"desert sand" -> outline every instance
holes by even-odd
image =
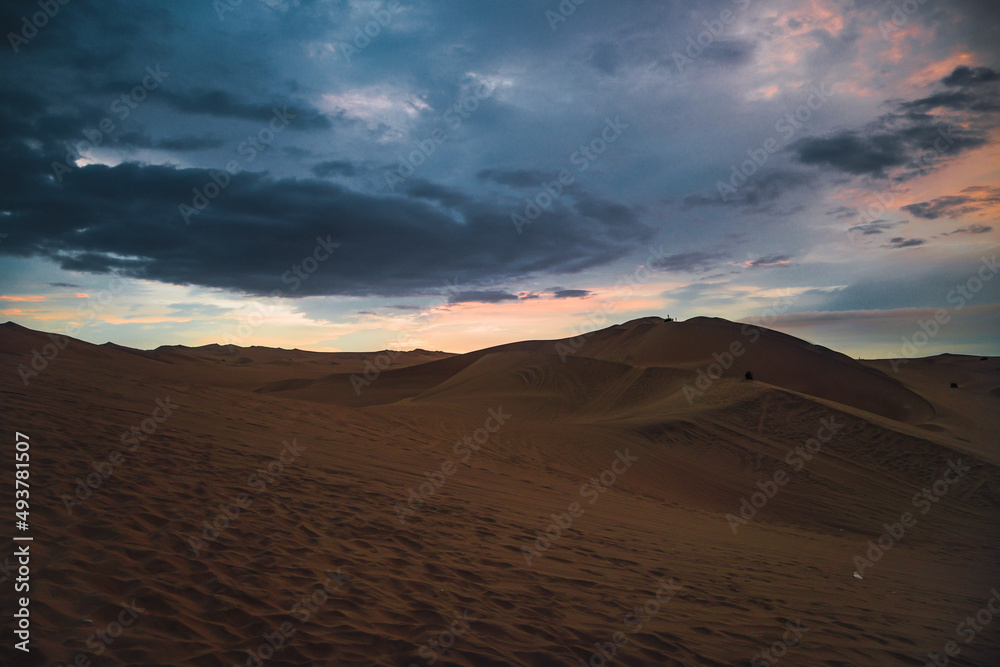
[[[162,347],[148,352],[71,340],[25,382],[21,373],[52,338],[10,323],[0,326],[0,392],[7,453],[17,430],[31,437],[31,658],[12,649],[10,614],[5,612],[4,664],[185,665],[775,665],[924,665],[934,653],[951,665],[1000,665],[1000,617],[968,626],[1000,586],[1000,359],[947,355],[924,359],[861,361],[777,332],[708,317],[676,322],[645,318],[565,341],[525,341],[456,356],[442,352],[321,353],[250,347]],[[3,499],[13,498],[12,454],[4,458]]]

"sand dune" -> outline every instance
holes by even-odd
[[[52,338],[14,325],[0,325],[4,432],[22,431],[32,438],[32,620],[37,664],[70,663],[81,653],[101,665],[439,665],[578,665],[618,639],[613,665],[921,665],[952,640],[962,648],[951,665],[1000,665],[1000,618],[964,643],[955,626],[987,605],[1000,563],[1000,359],[947,356],[901,362],[857,360],[776,332],[707,317],[676,323],[648,317],[572,340],[519,342],[461,355],[425,351],[329,354],[250,347],[162,347],[150,352],[70,340],[25,385],[19,373]],[[907,511],[916,521],[878,553],[869,547]],[[99,637],[134,599],[137,616],[109,643]],[[151,418],[164,399],[174,406],[161,422]],[[3,493],[13,496],[12,474],[6,474]],[[858,560],[873,557],[857,580]],[[15,658],[8,643],[0,658]]]

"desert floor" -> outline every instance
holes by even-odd
[[[1000,608],[1000,359],[958,356],[862,362],[779,333],[703,317],[678,323],[650,317],[569,341],[527,341],[458,356],[432,352],[328,354],[249,347],[165,347],[149,352],[56,338],[11,324],[0,326],[0,385],[4,446],[2,497],[12,507],[14,432],[29,435],[31,446],[31,658],[14,650],[8,611],[0,660],[7,664],[56,664],[129,665],[704,665],[923,665],[954,641],[948,665],[1000,665]],[[4,545],[4,600],[10,600],[12,547]]]

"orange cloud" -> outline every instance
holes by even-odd
[[[44,296],[16,296],[0,295],[0,300],[6,301],[19,302],[39,302],[44,300],[47,298]]]

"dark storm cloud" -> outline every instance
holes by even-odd
[[[289,129],[301,131],[308,130],[329,130],[333,125],[329,119],[316,109],[296,104],[283,99],[276,99],[269,103],[250,102],[239,99],[230,93],[222,90],[197,90],[184,92],[164,91],[161,96],[167,104],[184,113],[245,120],[266,123],[279,111],[295,120],[288,125]]]
[[[915,203],[900,208],[917,217],[925,219],[954,218],[963,215],[973,213],[1000,203],[1000,187],[971,186],[962,190],[959,194],[940,197],[929,201]]]
[[[950,74],[941,80],[943,84],[950,86],[973,86],[1000,80],[1000,74],[993,70],[987,67],[976,67],[972,68],[963,65],[958,67]]]
[[[960,90],[945,90],[914,100],[897,103],[894,109],[863,129],[841,131],[822,137],[808,137],[797,141],[790,147],[801,164],[826,166],[848,174],[886,177],[889,169],[906,166],[905,177],[922,174],[933,168],[933,162],[941,155],[954,156],[987,143],[989,133],[996,125],[995,111],[1000,110],[1000,101],[993,86],[980,85],[994,80],[996,74],[987,68],[959,67],[941,81],[946,85],[964,87]],[[933,116],[927,113],[934,110],[942,110],[963,116],[958,118]]]
[[[472,204],[473,200],[462,191],[417,179],[407,184],[406,191],[409,196],[432,201],[436,201],[449,208],[455,208]]]
[[[909,160],[908,155],[898,138],[886,135],[869,138],[861,137],[852,132],[843,132],[827,138],[815,138],[800,140],[793,148],[797,151],[799,160],[804,164],[823,164],[853,174],[864,174],[883,175],[887,167],[900,166]]]
[[[538,187],[539,184],[551,178],[551,175],[536,171],[523,169],[511,170],[491,169],[480,170],[476,175],[480,180],[490,181],[516,189],[521,189]]]
[[[68,270],[95,272],[119,271],[163,282],[225,288],[261,295],[284,289],[287,297],[328,294],[409,295],[438,292],[449,278],[464,284],[482,283],[501,273],[513,276],[562,271],[576,272],[618,259],[649,238],[652,231],[632,216],[622,219],[611,206],[595,211],[591,217],[554,211],[536,223],[546,227],[546,234],[515,234],[507,208],[469,198],[454,210],[462,222],[414,197],[383,197],[355,192],[324,181],[301,179],[278,180],[259,173],[239,173],[207,208],[185,225],[177,206],[192,203],[192,190],[211,182],[210,170],[124,164],[115,167],[89,166],[72,170],[60,185],[45,179],[49,161],[29,155],[22,145],[14,154],[19,169],[0,166],[0,191],[13,215],[7,219],[21,231],[0,245],[0,254],[47,257]],[[288,272],[321,245],[342,244],[318,253],[332,255],[292,291]],[[427,184],[424,193],[442,195]]]
[[[913,170],[920,172],[925,168],[920,159],[922,155],[957,154],[983,145],[988,141],[985,132],[978,129],[970,129],[939,123],[929,123],[876,132],[843,131],[827,137],[808,138],[797,141],[791,146],[802,164],[827,166],[852,175],[867,175],[886,178],[888,169],[907,165]]]
[[[942,108],[957,110],[967,110],[988,112],[1000,110],[1000,101],[994,96],[981,96],[972,92],[958,91],[949,91],[936,93],[927,97],[904,103],[900,107],[905,110],[926,111]]]
[[[144,133],[134,131],[112,136],[109,141],[121,147],[151,148],[182,152],[187,151],[193,151],[217,148],[225,144],[221,139],[204,136],[179,136],[161,139],[154,139]]]
[[[53,178],[52,162],[66,160],[65,142],[80,143],[83,132],[107,115],[104,96],[135,85],[136,62],[154,64],[179,44],[166,45],[180,26],[217,33],[260,19],[252,2],[220,21],[208,3],[177,3],[169,9],[141,10],[111,0],[106,4],[75,0],[17,62],[28,73],[41,64],[62,61],[62,87],[26,89],[11,78],[0,80],[0,195],[11,214],[0,221],[19,232],[0,243],[0,255],[47,258],[66,270],[100,273],[116,271],[163,282],[265,294],[281,289],[286,296],[333,295],[415,295],[439,293],[447,280],[466,285],[465,297],[502,276],[513,278],[551,273],[575,273],[620,259],[650,240],[654,231],[640,220],[639,209],[593,193],[581,182],[524,234],[518,236],[509,218],[514,209],[508,197],[442,184],[429,177],[411,179],[401,195],[355,191],[321,179],[334,175],[354,176],[364,171],[356,159],[313,160],[312,177],[279,177],[247,170],[232,177],[218,196],[185,224],[178,209],[212,181],[212,171],[232,155],[208,161],[212,169],[136,164],[74,166],[58,181]],[[276,107],[298,115],[289,126],[297,130],[327,130],[339,123],[310,106],[295,80],[279,80],[263,55],[276,38],[271,35],[229,52],[231,59],[223,64],[212,59],[218,42],[209,41],[191,53],[187,69],[165,57],[164,69],[172,74],[142,110],[169,114],[170,124],[127,128],[104,140],[103,147],[144,148],[189,152],[220,147],[220,136],[200,134],[220,126],[206,121],[216,119],[267,123]],[[480,179],[511,187],[533,188],[550,175],[515,170],[480,170]],[[279,32],[295,24],[310,34],[325,34],[305,24],[323,18],[315,5],[307,3],[279,17]],[[331,256],[303,279],[289,272],[322,245],[342,244],[319,252]],[[255,82],[259,75],[262,85],[249,85],[239,94],[223,89],[240,81]],[[107,72],[99,67],[117,44],[122,61],[108,60]],[[131,34],[105,36],[104,21]],[[99,91],[93,104],[74,90]],[[484,291],[477,298],[511,298],[505,293]],[[227,145],[234,131],[225,129]]]
[[[181,136],[179,137],[169,138],[158,140],[153,143],[153,147],[167,150],[182,151],[188,151],[201,150],[211,148],[216,148],[222,146],[225,142],[218,138],[189,136]]]

